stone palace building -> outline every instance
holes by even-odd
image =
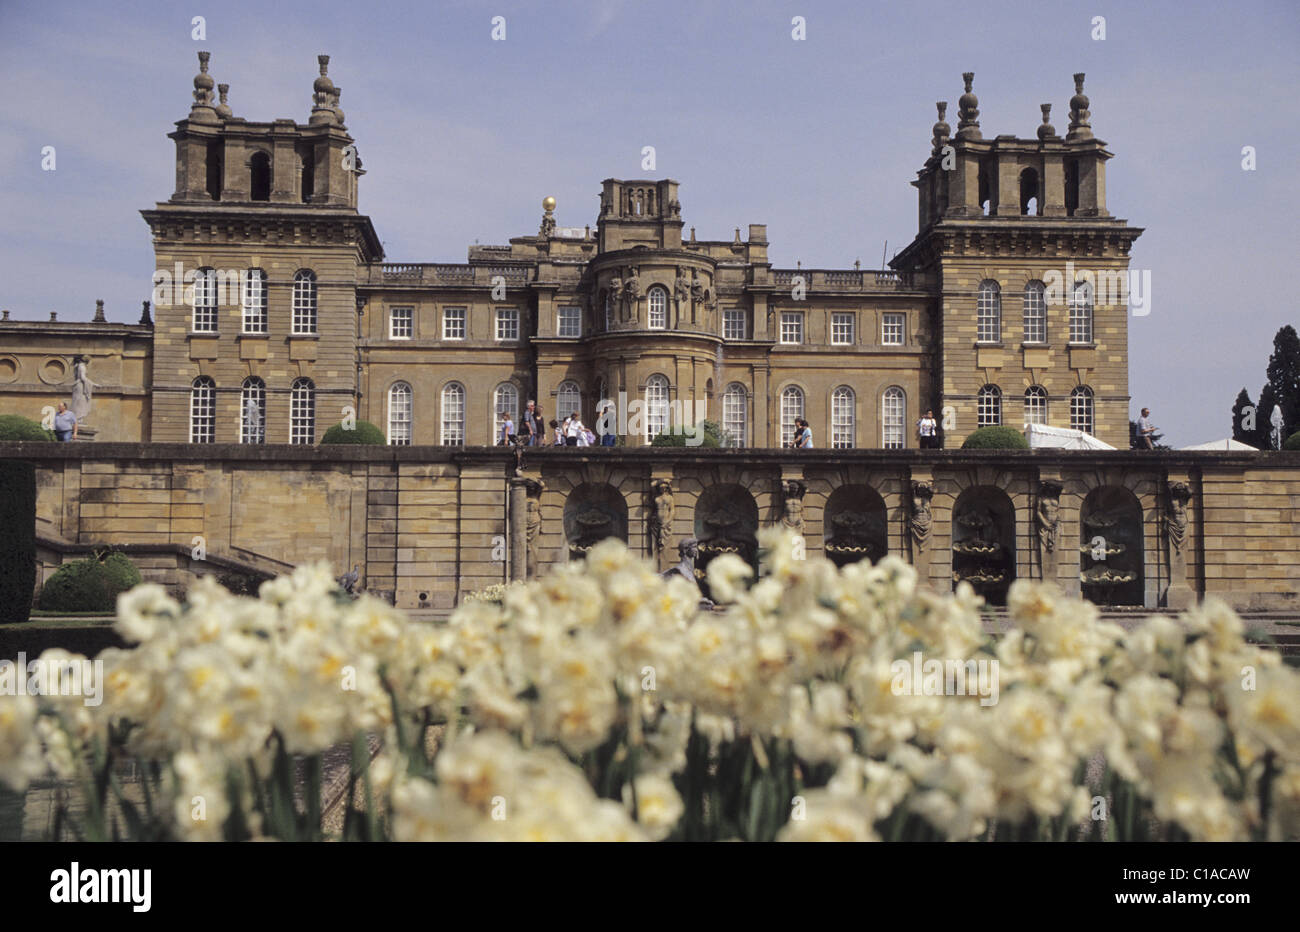
[[[387,262],[371,219],[357,209],[362,163],[322,55],[309,119],[256,122],[232,113],[225,84],[214,99],[207,53],[201,53],[192,109],[170,135],[176,146],[176,185],[169,199],[142,212],[154,242],[153,317],[147,307],[138,324],[89,323],[0,321],[0,404],[35,417],[67,388],[76,355],[85,356],[97,401],[86,435],[117,441],[310,444],[350,413],[381,426],[391,444],[488,445],[505,410],[517,419],[526,399],[537,399],[547,418],[576,411],[592,426],[607,400],[619,405],[624,444],[634,446],[699,415],[718,422],[736,447],[779,447],[790,441],[795,416],[809,420],[818,448],[915,448],[917,418],[931,408],[942,423],[946,447],[956,447],[978,425],[1036,422],[1083,429],[1120,448],[1128,447],[1127,297],[1097,285],[1126,279],[1131,246],[1141,231],[1110,215],[1106,202],[1106,145],[1094,136],[1079,74],[1064,136],[1050,124],[1048,104],[1034,138],[983,137],[969,73],[953,134],[941,102],[928,155],[918,174],[918,232],[886,270],[772,268],[765,224],[709,241],[686,229],[677,181],[605,179],[590,225],[562,228],[547,197],[539,231],[499,245],[470,246],[466,263]],[[642,402],[639,423],[626,417],[632,399]]]
[[[562,228],[547,197],[538,233],[469,249],[466,263],[389,263],[357,196],[365,171],[322,55],[307,122],[236,117],[201,52],[190,114],[175,125],[175,191],[144,214],[157,257],[140,323],[110,323],[101,303],[92,322],[0,320],[0,411],[39,418],[69,394],[78,371],[94,385],[81,443],[0,443],[0,454],[38,463],[38,538],[43,576],[67,558],[108,544],[126,549],[149,577],[179,588],[199,573],[271,575],[313,559],[360,570],[364,587],[406,608],[445,612],[469,594],[580,557],[599,540],[615,536],[665,569],[677,563],[678,542],[695,539],[697,575],[722,551],[756,558],[758,530],[781,523],[837,564],[900,554],[936,589],[967,583],[996,604],[1016,578],[1043,579],[1105,605],[1177,607],[1214,593],[1242,608],[1295,609],[1300,585],[1300,455],[1128,451],[1127,294],[1130,249],[1141,231],[1109,213],[1104,172],[1111,154],[1092,132],[1083,74],[1076,75],[1064,136],[1053,127],[1048,103],[1033,137],[983,136],[969,72],[952,131],[943,101],[917,176],[918,232],[885,270],[772,268],[764,224],[708,241],[686,226],[676,180],[605,179],[589,225]],[[576,412],[591,426],[608,400],[618,404],[618,449],[494,450],[499,415],[533,398],[549,418]],[[976,426],[1033,423],[1083,429],[1119,451],[958,451]],[[704,416],[723,426],[730,450],[646,447],[653,436]],[[388,446],[317,445],[325,429],[354,416],[381,426]],[[919,450],[914,422],[929,408],[941,422],[945,450]],[[811,422],[816,450],[783,450],[796,416]]]

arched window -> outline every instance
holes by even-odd
[[[242,329],[245,334],[263,334],[267,332],[267,312],[266,273],[260,269],[249,269],[245,274],[242,292]]]
[[[999,426],[1002,422],[1002,396],[1000,388],[995,385],[985,385],[978,391],[977,408],[977,426]]]
[[[977,308],[977,342],[1001,342],[1000,286],[995,282],[990,280],[981,281],[978,289]]]
[[[646,441],[651,440],[668,429],[669,395],[669,381],[665,376],[656,374],[649,377],[646,383],[645,396],[645,409]]]
[[[500,439],[503,421],[501,416],[508,412],[515,423],[516,436],[518,436],[520,411],[519,410],[519,393],[517,387],[512,383],[506,382],[497,386],[494,392],[493,413],[493,420],[489,430],[489,436],[494,444]]]
[[[257,377],[249,377],[244,380],[241,391],[241,416],[240,442],[247,444],[265,444],[266,390],[264,381]]]
[[[1026,168],[1021,172],[1019,182],[1020,188],[1019,192],[1020,208],[1021,215],[1041,215],[1041,209],[1039,201],[1039,178],[1037,170],[1033,168]]]
[[[451,382],[444,387],[441,394],[441,444],[445,446],[465,446],[465,423],[466,391],[460,383]]]
[[[1069,309],[1069,343],[1091,343],[1093,339],[1093,284],[1087,280],[1074,283],[1071,295]]]
[[[1079,386],[1072,390],[1070,398],[1070,425],[1072,429],[1080,430],[1090,434],[1094,433],[1094,398],[1092,390],[1086,386]]]
[[[882,394],[882,447],[889,449],[900,449],[905,447],[905,431],[906,417],[905,394],[902,388],[892,385]]]
[[[667,325],[668,294],[664,288],[655,286],[650,289],[648,295],[649,312],[648,317],[648,328],[653,329],[665,329]]]
[[[748,392],[742,383],[730,383],[723,396],[723,429],[727,439],[727,446],[740,447],[745,446],[747,437]]]
[[[833,391],[831,399],[831,447],[841,449],[851,448],[855,446],[856,430],[856,400],[854,391],[849,386],[839,386]]]
[[[410,445],[412,441],[413,401],[412,387],[406,382],[396,382],[388,390],[388,444],[393,445]]]
[[[193,307],[192,330],[197,333],[216,333],[218,329],[218,282],[216,270],[209,268],[202,268],[197,271],[193,286]]]
[[[292,304],[292,334],[315,334],[317,330],[317,281],[315,273],[310,270],[304,269],[298,271],[294,277]]]
[[[200,376],[192,381],[190,405],[190,443],[213,443],[215,439],[215,413],[216,387],[212,378],[205,376]]]
[[[1023,297],[1023,311],[1024,343],[1046,343],[1046,312],[1045,287],[1043,282],[1035,280],[1026,284]]]
[[[563,381],[557,389],[555,419],[561,423],[565,419],[577,411],[581,416],[581,402],[582,398],[579,385],[573,381]]]
[[[805,417],[804,393],[798,386],[788,386],[782,391],[780,399],[780,429],[782,446],[786,446],[794,440],[794,419]]]
[[[1046,389],[1039,385],[1033,385],[1026,389],[1024,397],[1024,423],[1046,425],[1048,421],[1048,395]]]
[[[291,391],[291,411],[290,444],[309,445],[315,443],[315,385],[311,379],[299,378],[293,383]]]
[[[254,201],[269,201],[271,188],[271,162],[270,157],[265,151],[254,152],[249,161],[250,179],[250,199]]]

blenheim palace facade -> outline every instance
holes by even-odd
[[[201,52],[192,108],[170,135],[176,146],[176,187],[169,199],[143,211],[157,255],[151,302],[136,324],[111,323],[101,306],[93,322],[0,320],[0,403],[32,418],[67,395],[79,356],[94,387],[94,407],[80,439],[159,442],[309,444],[350,415],[380,425],[391,444],[476,446],[495,442],[500,415],[536,398],[547,419],[576,411],[592,426],[604,401],[641,400],[645,416],[620,442],[634,447],[697,411],[720,424],[733,445],[760,448],[788,443],[795,416],[809,420],[818,448],[917,447],[916,419],[932,408],[952,449],[979,425],[1035,422],[1081,428],[1120,448],[1128,447],[1127,307],[1091,285],[1090,276],[1127,276],[1130,248],[1141,231],[1109,214],[1104,169],[1111,154],[1092,132],[1082,75],[1077,75],[1064,136],[1051,125],[1047,103],[1034,137],[983,136],[968,73],[953,132],[941,102],[927,158],[917,174],[918,233],[884,270],[771,267],[765,224],[709,241],[686,226],[676,180],[604,180],[592,225],[559,227],[553,198],[546,198],[539,231],[499,245],[472,245],[465,263],[387,262],[371,219],[357,210],[363,167],[322,55],[309,119],[256,122],[234,114]]]

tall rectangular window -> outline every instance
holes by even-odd
[[[781,315],[780,332],[780,343],[785,344],[802,344],[804,339],[804,313],[800,311],[783,311]]]
[[[1069,311],[1069,339],[1071,343],[1091,343],[1093,339],[1093,317],[1092,284],[1086,280],[1075,284],[1071,297]]]
[[[466,307],[446,307],[443,312],[443,340],[464,340],[466,336]]]
[[[413,307],[393,307],[390,311],[390,338],[396,340],[404,340],[411,339],[413,335]]]
[[[581,308],[577,306],[565,306],[557,308],[557,337],[580,337],[582,331]]]
[[[250,269],[244,275],[242,294],[242,304],[243,332],[247,334],[267,334],[267,312],[266,273],[259,269]]]
[[[854,314],[850,312],[833,312],[831,316],[831,344],[836,345],[852,345],[855,341],[855,327]]]
[[[1038,281],[1031,281],[1026,286],[1024,293],[1023,323],[1024,329],[1024,343],[1046,343],[1046,314],[1045,287],[1043,283]]]
[[[515,308],[496,308],[495,337],[497,341],[517,341],[519,337],[519,310]]]
[[[311,335],[317,333],[317,280],[314,272],[310,270],[300,270],[295,274],[292,307],[292,335]]]
[[[1000,288],[995,281],[985,280],[979,284],[977,303],[977,342],[994,343],[1001,342]]]
[[[290,444],[309,445],[315,443],[315,384],[309,379],[299,379],[294,382],[291,392],[291,409]]]
[[[217,333],[218,314],[217,299],[217,279],[215,269],[200,269],[197,274],[193,286],[193,333]]]
[[[200,376],[192,382],[190,414],[190,443],[213,443],[215,439],[215,414],[216,388],[212,378]]]
[[[905,321],[905,313],[883,313],[882,317],[881,332],[881,344],[889,346],[900,346],[904,344]]]
[[[723,338],[727,340],[742,340],[747,339],[746,312],[743,308],[728,308],[723,310]]]

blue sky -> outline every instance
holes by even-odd
[[[211,50],[214,79],[231,85],[230,104],[238,117],[307,119],[318,53],[324,52],[365,165],[360,207],[374,219],[390,261],[464,261],[467,246],[536,232],[544,195],[555,195],[560,226],[594,224],[604,177],[642,177],[641,148],[656,146],[659,176],[678,179],[684,219],[700,238],[730,238],[735,227],[766,222],[776,265],[876,267],[910,240],[916,228],[915,172],[927,155],[935,100],[947,100],[954,127],[962,71],[974,70],[984,136],[1033,134],[1042,102],[1053,102],[1053,124],[1064,134],[1074,71],[1086,71],[1094,131],[1115,154],[1106,177],[1111,212],[1144,229],[1132,265],[1152,271],[1152,313],[1130,321],[1130,382],[1134,414],[1144,404],[1175,446],[1227,435],[1231,402],[1243,384],[1257,396],[1275,330],[1300,318],[1288,284],[1300,231],[1296,95],[1300,87],[1300,5],[1290,2],[1243,3],[1229,11],[1214,3],[939,3],[787,2],[331,3],[61,3],[0,0],[0,206],[0,305],[22,319],[88,319],[102,297],[111,320],[136,320],[154,265],[148,231],[137,211],[171,195],[175,148],[165,134],[188,112],[198,49]],[[56,146],[57,171],[41,172],[41,149]],[[807,41],[791,40],[791,17],[806,17]],[[506,17],[506,41],[491,41],[491,17]],[[1257,171],[1241,170],[1241,149],[1256,147]],[[206,18],[206,40],[190,38],[195,15]],[[1094,16],[1106,17],[1106,40],[1092,39]]]

